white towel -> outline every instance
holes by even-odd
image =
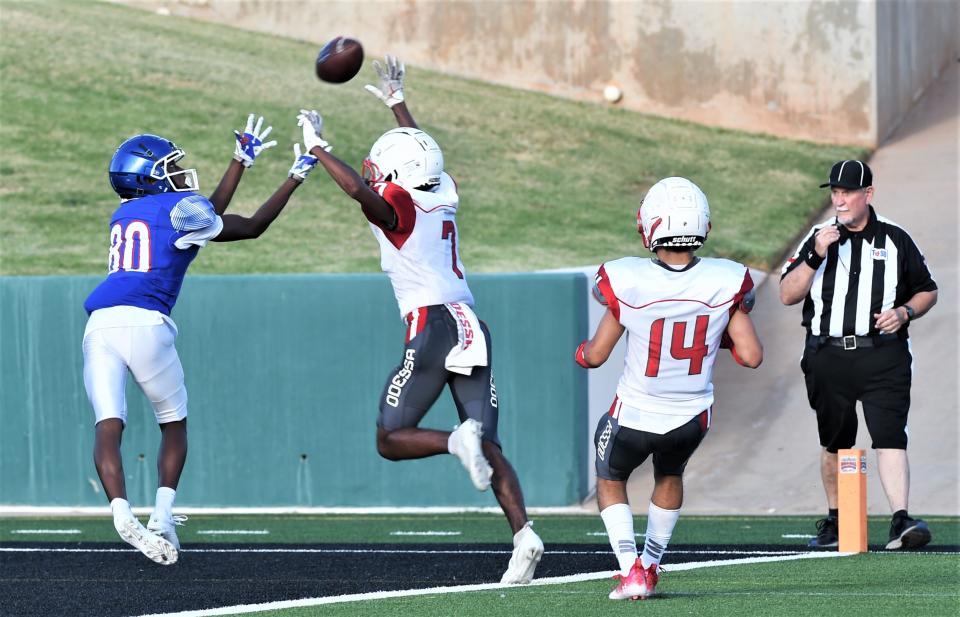
[[[444,305],[454,318],[458,331],[458,342],[447,355],[445,362],[446,370],[465,375],[471,375],[473,366],[487,366],[487,350],[485,338],[480,327],[479,320],[471,308],[465,304],[459,303],[449,303]]]

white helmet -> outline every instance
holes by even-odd
[[[439,185],[443,168],[443,156],[439,146],[434,139],[422,130],[406,127],[399,127],[384,133],[372,146],[368,157],[363,164],[364,177],[369,181],[386,181],[395,183],[408,190],[414,189],[427,190]]]
[[[707,198],[697,185],[683,177],[670,177],[661,180],[651,187],[643,199],[637,214],[638,231],[642,237],[644,246],[652,251],[660,247],[687,247],[695,249],[703,245],[710,230],[710,213]]]

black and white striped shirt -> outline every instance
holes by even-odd
[[[825,259],[818,269],[803,305],[802,324],[811,335],[837,337],[853,335],[866,336],[877,334],[873,315],[902,304],[919,292],[936,290],[937,286],[931,275],[921,252],[907,232],[897,224],[876,214],[871,205],[868,225],[858,233],[841,230],[841,240],[830,246]],[[781,279],[804,262],[804,258],[815,248],[815,232],[828,225],[837,224],[833,218],[813,227],[800,244],[797,250],[782,268]],[[899,332],[901,338],[907,338],[907,322]]]

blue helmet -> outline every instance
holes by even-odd
[[[145,195],[176,191],[195,191],[199,189],[196,170],[192,169],[169,172],[167,168],[170,163],[175,163],[185,156],[184,151],[171,141],[155,135],[141,134],[128,139],[120,145],[111,160],[109,168],[109,177],[112,188],[123,199],[131,199]],[[178,188],[171,178],[180,175],[184,176],[185,188]]]

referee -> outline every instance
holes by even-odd
[[[820,188],[830,187],[835,217],[813,227],[781,271],[780,300],[787,306],[803,301],[802,324],[808,333],[801,363],[811,407],[815,410],[821,447],[821,474],[828,505],[828,516],[817,522],[818,534],[809,544],[813,547],[838,547],[837,450],[855,446],[858,424],[855,404],[859,400],[876,455],[880,479],[893,513],[887,550],[920,547],[928,543],[932,537],[926,522],[908,516],[909,468],[906,450],[908,440],[907,427],[912,371],[912,359],[907,331],[910,322],[924,315],[937,301],[937,287],[916,244],[900,225],[877,215],[871,204],[874,193],[871,169],[856,159],[837,162],[830,171],[829,181]]]

